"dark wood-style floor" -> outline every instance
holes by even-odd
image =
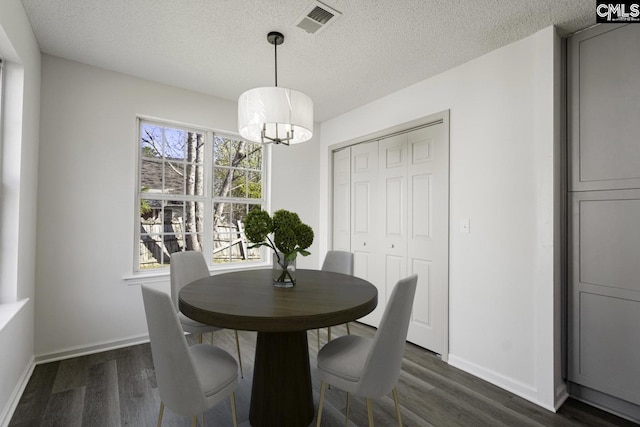
[[[10,423],[11,427],[42,426],[50,427],[91,426],[156,426],[159,400],[149,344],[144,344],[66,360],[37,365]],[[398,388],[404,426],[630,426],[635,424],[571,399],[566,402],[556,415],[482,380],[443,363],[438,357],[416,346],[407,344]],[[244,378],[240,380],[236,395],[239,423],[245,427],[250,425],[248,419],[256,333],[240,332],[244,372]],[[344,426],[345,394],[337,389],[329,389],[326,394],[325,407],[322,420],[322,426]],[[392,397],[374,402],[374,418],[377,426],[396,426]],[[229,399],[205,413],[206,426],[232,426]],[[350,414],[350,426],[367,426],[365,400],[353,397]],[[315,403],[317,408],[319,383],[316,368],[316,333],[309,332],[310,354]],[[214,343],[235,355],[235,341],[232,331],[220,331],[215,334]],[[172,414],[170,410],[165,410],[163,426],[190,426],[190,419]],[[351,333],[372,337],[375,329],[356,323],[351,323]],[[345,334],[345,327],[331,328],[334,335]],[[321,337],[326,342],[326,328]]]

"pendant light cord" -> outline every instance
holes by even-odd
[[[278,86],[277,81],[277,47],[278,43],[277,42],[277,37],[276,40],[274,43],[274,48],[275,66],[275,87],[277,87]]]

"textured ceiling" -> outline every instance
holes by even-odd
[[[317,34],[309,34],[296,26],[297,19],[310,7],[314,0],[22,0],[42,52],[87,64],[236,101],[242,91],[259,86],[272,86],[274,82],[273,48],[265,39],[269,31],[276,30],[285,34],[285,43],[278,48],[278,85],[306,92],[315,101],[316,121],[321,122],[530,35],[550,25],[557,25],[560,35],[565,35],[595,24],[595,2],[591,0],[327,0],[326,4],[342,13],[341,17]]]

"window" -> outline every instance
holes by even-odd
[[[248,249],[243,230],[243,222],[246,215],[251,209],[264,209],[266,204],[265,190],[263,185],[265,173],[262,145],[245,141],[236,136],[220,134],[205,130],[140,120],[139,125],[138,208],[139,224],[137,228],[136,251],[138,255],[137,264],[138,271],[167,268],[172,252],[193,250],[201,251],[211,265],[262,261],[262,252],[258,249]]]

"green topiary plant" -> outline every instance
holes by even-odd
[[[306,249],[313,243],[314,235],[312,228],[306,224],[302,223],[297,214],[286,210],[275,211],[272,218],[266,211],[255,209],[248,213],[245,219],[245,234],[248,240],[253,243],[252,248],[263,246],[270,247],[274,252],[280,265],[287,275],[287,266],[288,262],[296,259],[298,254],[305,256],[311,254]],[[280,253],[285,257],[281,260]],[[272,233],[273,237],[269,237]]]

